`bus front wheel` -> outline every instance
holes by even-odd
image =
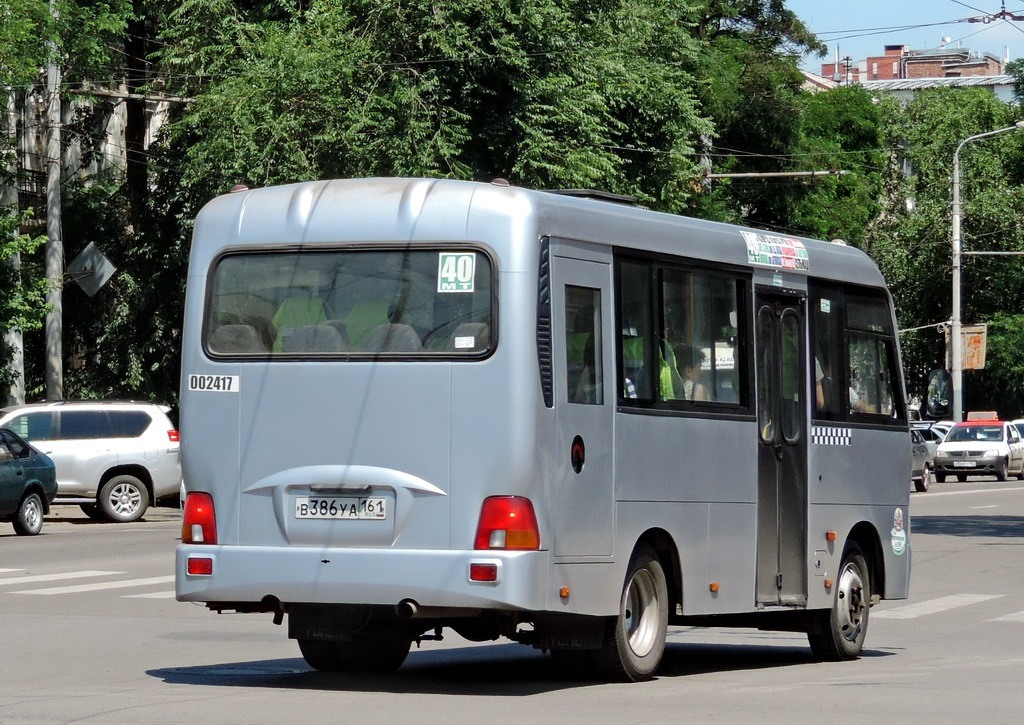
[[[634,553],[627,571],[620,601],[619,614],[609,622],[603,647],[593,653],[594,663],[601,675],[619,681],[642,681],[652,678],[663,656],[665,645],[668,615],[668,594],[665,574],[654,550],[647,546],[640,546]]]
[[[867,630],[871,595],[870,574],[863,554],[857,544],[851,542],[846,549],[835,585],[832,609],[821,611],[818,629],[809,633],[808,637],[812,652],[818,659],[832,661],[857,659],[861,651]]]
[[[350,641],[298,639],[299,648],[308,665],[317,670],[327,672],[339,672],[356,671],[380,673],[392,672],[398,669],[407,657],[411,644],[411,639],[398,633],[387,631],[381,631],[370,633],[354,634]]]

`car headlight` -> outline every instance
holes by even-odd
[[[991,449],[984,452],[983,457],[996,457],[1002,454],[998,449]]]
[[[935,457],[938,458],[948,458],[949,456],[949,452],[944,450],[940,449],[936,451]]]

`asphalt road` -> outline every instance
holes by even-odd
[[[911,531],[914,561],[910,600],[880,603],[872,612],[864,656],[851,663],[815,663],[803,635],[749,630],[673,628],[660,676],[652,682],[632,685],[588,683],[558,669],[541,653],[512,643],[472,644],[452,635],[413,651],[399,672],[385,677],[327,675],[309,670],[283,627],[274,627],[268,615],[221,615],[173,599],[173,550],[180,528],[176,509],[152,509],[141,523],[122,525],[91,523],[73,507],[56,507],[39,537],[16,537],[8,524],[0,524],[0,723],[560,723],[803,722],[1018,723],[1024,720],[1024,595],[1024,483],[974,480],[933,485],[931,492],[911,495]]]

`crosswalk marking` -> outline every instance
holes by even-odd
[[[157,584],[166,584],[174,581],[175,575],[152,577],[139,579],[123,580],[74,585],[31,590],[18,591],[13,593],[22,594],[50,595],[74,593],[141,586]]]
[[[1024,611],[1020,611],[1015,613],[996,618],[988,621],[1007,622],[1024,622]]]
[[[909,619],[962,607],[1001,597],[1002,595],[970,594],[958,594],[884,610],[872,611],[870,615],[871,619]]]
[[[176,594],[174,590],[167,590],[169,591],[164,591],[127,595],[122,595],[122,598],[156,599],[170,599],[174,598]]]
[[[0,577],[0,586],[15,584],[20,584],[63,580],[92,577],[118,575],[123,575],[127,572],[115,571],[95,571],[88,570],[84,571],[69,572],[41,575],[33,575],[17,577]]]

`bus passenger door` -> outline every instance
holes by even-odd
[[[554,443],[555,461],[552,520],[554,524],[554,551],[556,556],[608,556],[612,554],[613,524],[612,414],[615,392],[611,379],[613,360],[610,331],[611,315],[610,283],[610,264],[552,256],[552,320],[554,395],[557,425]]]
[[[801,299],[795,296],[758,293],[756,303],[756,378],[758,429],[757,603],[767,605],[804,605],[807,600],[806,526],[807,516],[807,403],[804,399],[805,382],[804,321]]]

